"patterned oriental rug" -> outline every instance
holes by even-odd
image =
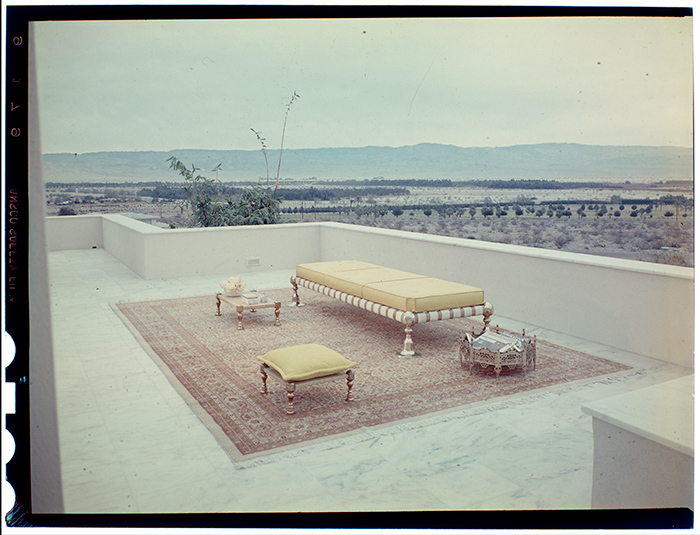
[[[217,316],[215,295],[200,297],[118,304],[113,307],[199,418],[204,422],[234,461],[272,454],[380,426],[403,422],[502,398],[626,371],[630,367],[538,340],[536,370],[523,375],[504,369],[498,380],[488,371],[471,375],[459,363],[459,346],[466,330],[482,328],[478,319],[463,319],[415,324],[412,338],[421,357],[402,360],[395,355],[404,342],[403,324],[312,292],[303,292],[304,307],[286,307],[292,296],[291,289],[267,291],[268,299],[282,301],[281,326],[274,326],[274,308],[244,312],[244,330],[238,331],[236,310],[222,302],[221,316]],[[287,396],[282,385],[270,377],[266,396],[260,393],[261,378],[257,356],[277,348],[306,343],[320,343],[358,363],[353,390],[355,401],[345,402],[347,388],[344,380],[297,386],[294,415],[286,414]]]

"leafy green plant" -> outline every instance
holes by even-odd
[[[246,188],[235,198],[229,195],[223,195],[219,190],[215,181],[198,174],[199,169],[193,165],[189,168],[174,156],[166,160],[170,162],[170,168],[175,170],[185,177],[185,185],[183,189],[186,198],[179,202],[181,211],[187,208],[192,210],[191,221],[192,225],[203,227],[272,224],[281,222],[280,210],[281,200],[275,198],[266,190],[259,185],[250,186]]]
[[[255,185],[247,188],[239,195],[235,201],[227,203],[232,207],[232,225],[251,225],[274,224],[281,222],[280,209],[281,199],[275,198],[265,189],[259,185]]]
[[[192,211],[192,225],[205,227],[214,226],[224,226],[226,217],[217,201],[218,193],[214,180],[206,178],[198,173],[199,169],[192,164],[191,169],[174,156],[165,161],[170,161],[170,168],[175,170],[185,177],[185,185],[183,189],[186,198],[178,202],[181,212],[190,207]]]

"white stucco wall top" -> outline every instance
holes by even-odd
[[[75,219],[79,218],[81,219],[102,218],[107,214],[92,213],[87,214],[83,214],[63,216],[47,216],[46,219],[53,220],[62,220]]]
[[[143,234],[161,234],[168,231],[167,230],[120,214],[104,214],[103,217],[107,220],[131,229]]]
[[[208,234],[215,233],[250,232],[269,232],[273,230],[278,230],[302,228],[308,228],[315,225],[301,223],[265,225],[228,226],[214,227],[209,227],[203,228],[199,227],[170,229],[159,227],[119,214],[105,214],[101,216],[109,220],[137,231],[144,234],[171,234],[175,235],[204,233]]]
[[[515,245],[487,242],[478,240],[425,234],[400,230],[385,229],[333,222],[318,223],[318,225],[345,231],[352,231],[376,235],[382,235],[390,237],[407,238],[416,241],[420,241],[472,248],[485,251],[519,255],[542,259],[548,259],[559,262],[564,262],[657,275],[664,275],[694,280],[694,268],[675,266],[593,255],[581,253],[575,253]]]
[[[160,229],[166,232],[177,232],[181,233],[194,232],[221,232],[266,231],[284,229],[306,228],[314,226],[313,224],[295,223],[281,223],[279,224],[251,225],[230,226],[208,227],[203,228],[199,227],[170,229]]]

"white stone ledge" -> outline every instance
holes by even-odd
[[[107,220],[139,232],[143,234],[157,234],[167,232],[167,230],[134,218],[120,214],[105,214],[101,216]]]
[[[694,447],[694,375],[689,375],[675,380],[589,403],[582,406],[582,410],[593,417],[689,456],[693,457]]]
[[[471,248],[477,250],[570,263],[657,275],[673,276],[690,280],[694,279],[694,269],[691,268],[594,255],[590,254],[561,251],[516,245],[482,241],[474,239],[459,238],[406,231],[332,222],[323,222],[316,225],[334,228],[347,232],[362,232],[373,235],[407,239],[418,242],[424,242]]]

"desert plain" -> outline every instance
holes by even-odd
[[[600,184],[600,187],[532,190],[497,189],[485,187],[408,187],[408,194],[391,196],[367,195],[333,201],[283,201],[282,206],[283,223],[330,221],[523,246],[690,267],[694,267],[694,223],[693,182],[639,183]],[[126,183],[104,187],[58,186],[47,185],[47,216],[56,216],[67,211],[78,215],[92,213],[113,213],[151,215],[154,224],[167,228],[188,227],[188,211],[176,202],[138,195],[143,186]],[[463,206],[463,212],[441,215],[437,210],[407,209],[400,213],[384,210],[384,215],[357,215],[357,207],[403,206]],[[483,215],[482,209],[486,203],[498,208],[493,215]],[[299,180],[284,187],[307,187],[313,184]],[[340,212],[327,212],[332,206],[345,208]],[[598,209],[606,206],[606,213],[601,216]],[[684,200],[673,203],[669,198]],[[475,207],[475,213],[470,214],[470,207]]]

